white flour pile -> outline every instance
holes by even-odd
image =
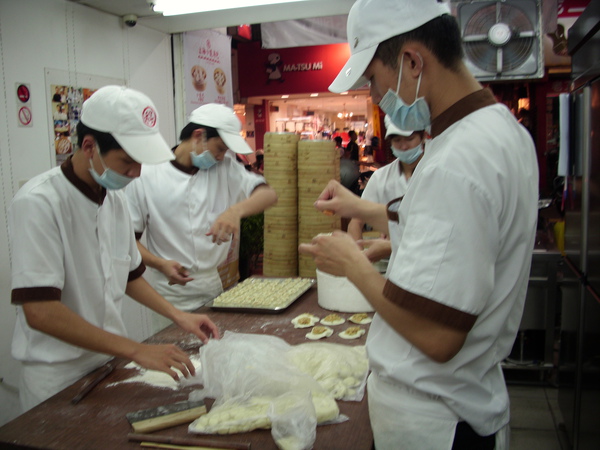
[[[201,368],[200,358],[199,355],[194,355],[189,357],[196,370],[196,375],[187,379],[183,377],[181,373],[176,369],[174,369],[178,374],[180,378],[179,382],[175,381],[171,376],[161,371],[146,369],[133,362],[131,362],[124,367],[126,369],[135,369],[139,371],[137,375],[125,380],[113,383],[107,386],[108,387],[123,383],[142,383],[151,385],[155,387],[176,390],[180,389],[182,387],[197,384],[202,384],[199,377]]]

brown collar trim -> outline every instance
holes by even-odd
[[[68,159],[65,160],[61,166],[61,169],[66,178],[81,192],[93,202],[102,205],[104,200],[106,196],[106,188],[101,187],[100,193],[95,192],[91,187],[78,177],[75,173],[71,155]]]
[[[454,329],[466,332],[470,331],[478,317],[461,311],[407,291],[395,285],[391,281],[387,280],[383,292],[384,296],[394,304],[413,313]]]
[[[483,108],[497,103],[492,91],[488,88],[484,88],[468,95],[457,102],[432,121],[431,128],[431,134],[433,139],[442,133],[452,125],[473,112]]]
[[[192,175],[196,174],[199,170],[199,168],[194,166],[188,167],[185,166],[179,163],[175,160],[172,160],[171,163],[175,168],[187,174]]]
[[[391,211],[390,208],[393,204],[397,203],[402,201],[403,197],[401,197],[390,201],[386,206],[386,210],[388,221],[399,222],[399,216],[397,211]]]

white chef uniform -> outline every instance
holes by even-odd
[[[140,276],[144,268],[137,248],[125,198],[122,192],[103,190],[100,197],[75,175],[70,158],[61,165],[32,179],[17,192],[9,209],[9,228],[12,245],[12,302],[18,305],[28,301],[45,300],[58,300],[88,322],[111,333],[126,336],[126,329],[121,316],[121,309],[127,282]],[[27,409],[56,393],[108,360],[108,356],[88,351],[34,330],[28,326],[21,306],[17,306],[17,317],[12,346],[12,356],[23,363],[21,390],[22,402]]]
[[[386,204],[392,200],[403,196],[408,186],[408,181],[405,175],[402,171],[400,161],[397,159],[387,165],[378,169],[373,173],[360,198],[373,202]]]
[[[184,285],[169,285],[167,277],[151,267],[145,275],[158,292],[181,310],[193,311],[223,292],[217,268],[226,258],[230,247],[229,243],[218,245],[206,234],[218,216],[233,205],[249,197],[257,187],[266,183],[264,177],[248,171],[236,159],[229,150],[223,160],[208,170],[188,169],[174,162],[143,167],[141,176],[125,188],[134,227],[139,237],[145,229],[148,250],[153,254],[168,260],[175,260],[187,269],[194,280]]]
[[[469,332],[463,347],[455,357],[446,363],[436,363],[423,354],[395,331],[376,313],[366,344],[373,375],[369,383],[370,403],[380,401],[369,408],[378,450],[398,447],[398,442],[407,443],[400,448],[451,448],[456,421],[466,421],[481,437],[493,434],[509,423],[509,401],[500,363],[510,353],[520,321],[526,292],[537,218],[538,169],[534,147],[528,132],[519,125],[505,105],[497,104],[488,90],[481,90],[460,101],[440,116],[432,126],[432,140],[427,142],[427,151],[415,171],[404,200],[388,205],[390,234],[393,245],[384,293],[387,298],[414,312]],[[417,297],[402,297],[398,288],[431,300],[421,300]],[[377,441],[377,431],[390,440],[386,443]],[[499,440],[505,434],[497,433],[497,448],[503,448]],[[397,415],[390,414],[395,405]]]

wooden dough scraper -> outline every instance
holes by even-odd
[[[147,433],[191,422],[207,412],[206,406],[203,400],[197,401],[183,401],[153,408],[127,413],[126,417],[136,433]]]

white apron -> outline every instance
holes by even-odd
[[[50,363],[22,362],[22,372],[19,389],[19,396],[23,413],[36,406],[75,382],[98,367],[107,362],[111,357],[102,354],[94,353],[87,353],[76,360],[66,362],[54,363]]]
[[[423,393],[406,386],[392,383],[384,380],[374,373],[370,373],[368,380],[368,396],[369,412],[376,450],[451,450],[454,439],[456,426],[460,419],[440,398]],[[508,450],[510,431],[508,424],[496,433],[495,450]]]

